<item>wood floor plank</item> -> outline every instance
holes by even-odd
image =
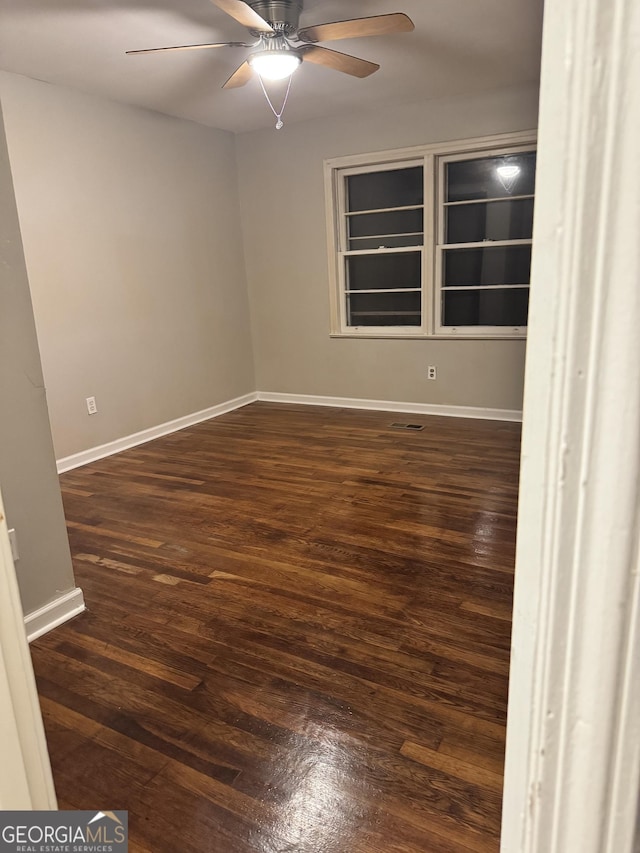
[[[420,763],[429,768],[441,771],[478,787],[491,789],[501,794],[503,781],[502,773],[496,773],[491,770],[479,767],[475,764],[470,764],[460,759],[449,756],[445,753],[430,749],[423,745],[410,742],[405,742],[400,750],[402,755]]]
[[[517,424],[428,417],[422,432],[405,433],[389,428],[394,416],[377,412],[258,403],[64,474],[61,483],[76,576],[89,611],[31,644],[59,801],[70,808],[128,808],[132,850],[147,853],[208,850],[214,853],[498,853],[508,675],[520,432]]]

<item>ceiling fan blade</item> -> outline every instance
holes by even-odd
[[[134,50],[125,51],[127,55],[140,54],[155,52],[172,51],[191,50],[226,47],[236,47],[249,48],[254,45],[237,42],[227,42],[225,43],[215,43],[188,45],[174,46],[158,48]]]
[[[300,30],[298,34],[300,39],[313,43],[325,41],[381,35],[413,31],[415,27],[412,20],[405,13],[388,14],[323,24],[309,27]]]
[[[248,61],[245,61],[231,76],[225,83],[222,88],[224,89],[237,88],[246,85],[252,77],[253,72],[251,66]]]
[[[273,27],[266,21],[261,16],[242,0],[210,0],[217,6],[245,27],[256,31],[274,33]]]
[[[299,52],[303,60],[328,67],[341,72],[360,78],[364,78],[376,72],[380,67],[379,65],[344,53],[313,45],[309,45],[302,48]]]

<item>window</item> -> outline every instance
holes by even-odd
[[[536,154],[530,133],[503,137],[392,153],[330,161],[326,165],[332,283],[332,334],[345,335],[399,337],[447,336],[452,337],[519,337],[526,334],[530,274]]]
[[[345,208],[343,223],[345,244],[344,261],[346,322],[349,327],[421,327],[423,221],[424,217],[424,170],[421,164],[345,176]]]

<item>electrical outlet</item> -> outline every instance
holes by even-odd
[[[437,371],[436,366],[428,366],[427,371],[427,378],[430,380],[436,380],[437,378]]]
[[[86,397],[86,402],[88,414],[91,415],[97,413],[97,406],[95,397]]]
[[[19,554],[17,538],[16,530],[13,528],[8,530],[8,534],[12,555],[14,563],[19,560]]]

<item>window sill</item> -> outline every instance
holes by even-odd
[[[383,333],[377,332],[373,333],[353,332],[331,332],[329,338],[368,339],[399,340],[428,340],[432,341],[439,340],[473,340],[477,341],[484,340],[496,340],[500,341],[509,340],[509,341],[518,340],[526,341],[527,337],[526,333],[516,334],[489,334],[485,333],[479,334],[462,333],[446,334],[431,334],[421,333],[411,334]]]

